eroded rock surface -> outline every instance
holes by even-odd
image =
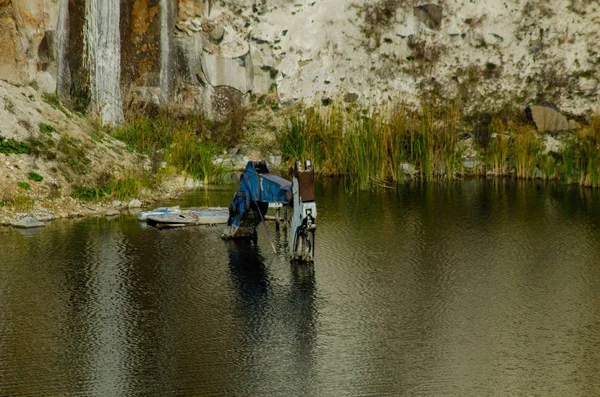
[[[202,103],[222,87],[229,87],[239,92],[231,100],[251,94],[262,94],[276,88],[279,101],[286,103],[297,101],[319,103],[326,98],[343,100],[348,93],[357,94],[356,100],[366,105],[398,99],[415,103],[425,94],[433,93],[443,97],[457,98],[472,108],[484,105],[489,112],[508,103],[524,106],[534,103],[554,102],[567,112],[580,114],[588,112],[600,101],[600,78],[600,8],[596,2],[573,2],[568,8],[562,1],[534,2],[509,2],[497,0],[482,2],[426,2],[330,0],[298,2],[279,0],[264,2],[237,0],[136,0],[128,2],[89,0],[77,2],[65,0],[1,0],[0,5],[0,78],[21,84],[35,84],[45,92],[56,86],[63,97],[79,93],[90,93],[89,103],[108,124],[119,120],[118,104],[140,89],[153,93],[149,100],[163,104],[183,104],[191,110],[212,109],[214,105]]]

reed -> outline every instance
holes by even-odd
[[[498,176],[502,176],[506,174],[506,166],[509,153],[509,140],[507,126],[501,119],[493,119],[489,129],[493,135],[488,147],[484,150],[485,161],[487,168],[493,171],[494,174]]]
[[[345,152],[341,152],[342,158],[341,162],[344,166],[343,172],[347,175],[352,177],[352,182],[361,190],[367,189],[372,184],[385,185],[390,176],[389,171],[387,152],[389,144],[389,128],[382,123],[381,115],[374,114],[370,117],[362,117],[354,121],[353,125],[346,132],[344,138]]]
[[[514,167],[516,178],[525,179],[559,180],[567,184],[576,183],[586,186],[598,186],[599,180],[600,155],[598,151],[600,144],[600,134],[594,120],[589,126],[578,131],[574,134],[568,132],[560,133],[564,148],[558,153],[544,149],[543,139],[544,135],[535,130],[532,126],[523,124],[519,125],[509,121],[505,123],[499,120],[494,120],[491,125],[491,129],[496,135],[485,150],[486,167],[497,175],[506,175],[507,167]]]
[[[203,142],[198,139],[194,132],[189,129],[180,129],[173,132],[171,143],[167,150],[167,158],[171,164],[180,170],[190,174],[201,181],[206,184],[220,182],[223,173],[222,166],[213,164],[213,158],[218,154],[221,149],[216,145],[209,142]]]
[[[388,186],[404,180],[404,163],[409,162],[418,166],[421,171],[421,178],[425,180],[453,179],[460,170],[460,152],[457,145],[460,116],[460,107],[455,103],[433,105],[424,102],[417,110],[402,104],[395,106],[382,106],[368,112],[358,108],[344,109],[338,105],[325,109],[309,109],[291,117],[280,135],[280,142],[284,160],[291,165],[295,159],[311,158],[315,161],[317,173],[325,176],[342,175],[356,188],[364,190],[372,186]]]
[[[535,178],[537,173],[538,155],[541,153],[542,149],[538,133],[534,129],[529,126],[517,126],[513,128],[513,143],[512,151],[517,177],[523,179],[531,179]]]
[[[572,144],[563,151],[562,156],[562,166],[560,170],[561,172],[561,178],[564,183],[569,184],[575,183],[578,179],[578,172],[576,168],[576,162],[574,145]]]
[[[340,175],[343,165],[340,161],[344,159],[342,154],[344,138],[344,125],[346,118],[342,108],[335,106],[330,109],[323,110],[311,108],[306,109],[300,114],[290,117],[287,125],[280,137],[280,146],[283,153],[290,165],[297,159],[309,158],[313,160],[317,167],[316,171],[320,174],[327,176]]]
[[[575,168],[579,170],[579,183],[584,186],[595,187],[599,187],[600,151],[599,153],[600,143],[600,121],[597,117],[588,127],[578,131],[577,136],[573,145],[573,156],[575,160]]]

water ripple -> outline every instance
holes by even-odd
[[[600,251],[600,214],[597,199],[546,186],[471,181],[455,185],[404,186],[394,193],[388,191],[347,195],[334,182],[318,190],[317,260],[313,268],[289,265],[286,255],[286,235],[270,226],[278,251],[274,254],[262,229],[256,242],[221,242],[218,229],[196,228],[163,231],[139,227],[133,218],[53,222],[44,230],[24,233],[10,229],[0,229],[3,256],[0,263],[0,395],[20,396],[213,395],[293,396],[486,395],[595,395],[600,389],[597,373],[600,356],[600,302],[598,255]]]

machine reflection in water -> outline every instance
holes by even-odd
[[[245,389],[248,395],[309,395],[315,395],[314,384],[309,380],[317,375],[316,344],[317,335],[316,288],[314,268],[310,263],[287,263],[285,252],[281,252],[270,260],[263,256],[257,239],[233,239],[228,241],[229,266],[242,328],[239,345],[243,347],[238,365],[246,369]],[[274,235],[278,246],[287,246],[286,234],[277,230]],[[289,377],[289,371],[292,367],[300,373],[295,377]],[[269,374],[270,380],[265,382],[265,373]],[[283,279],[276,273],[286,274]]]

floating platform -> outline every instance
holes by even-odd
[[[145,222],[150,226],[161,228],[173,228],[191,226],[197,226],[204,225],[209,226],[222,224],[226,224],[229,216],[229,212],[228,208],[220,207],[202,207],[182,209],[178,207],[163,207],[145,212],[141,212],[138,216],[139,222]]]

